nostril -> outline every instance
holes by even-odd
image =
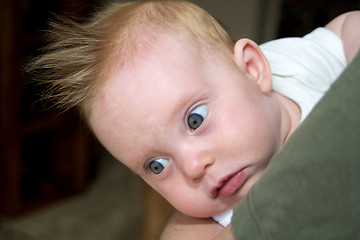
[[[202,172],[201,176],[194,178],[193,179],[194,182],[199,182],[202,177],[204,176],[205,172],[206,171],[202,171]],[[204,170],[205,170],[213,164],[206,164],[203,169]]]
[[[206,169],[212,165],[214,164],[212,163],[208,163],[210,164],[206,164],[204,168],[205,169]]]
[[[200,181],[201,177],[199,177],[192,180],[195,182],[196,183]]]

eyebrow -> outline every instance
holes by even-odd
[[[186,114],[193,105],[198,102],[204,99],[205,92],[208,92],[204,89],[208,86],[205,84],[203,84],[203,87],[199,93],[199,91],[195,91],[191,89],[190,91],[185,91],[180,95],[183,96],[186,94],[189,96],[187,98],[183,97],[181,97],[180,102],[179,100],[173,108],[173,111],[169,114],[169,118],[167,118],[171,121],[174,121],[174,119],[177,115],[181,114],[183,122],[186,115]],[[201,81],[199,80],[195,80],[196,82]],[[180,108],[180,112],[179,114],[179,110]]]

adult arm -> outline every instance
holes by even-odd
[[[205,240],[214,239],[214,237],[220,234],[224,229],[223,227],[210,218],[195,218],[187,216],[177,211],[172,215],[172,216],[166,226],[162,234],[161,239],[166,240],[182,240],[180,239],[189,240],[200,240],[204,239]],[[218,238],[221,239],[229,239],[229,240],[234,238]],[[228,234],[228,236],[232,237],[232,234]],[[227,234],[225,232],[221,234]]]
[[[351,11],[353,12],[348,12],[341,15],[337,17],[326,25],[325,27],[329,29],[341,37],[343,43],[346,59],[347,57],[348,62],[351,62],[359,50],[360,46],[360,33],[359,29],[360,23],[360,11]]]

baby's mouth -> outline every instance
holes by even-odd
[[[236,192],[244,183],[245,179],[245,174],[244,169],[243,169],[239,171],[231,174],[225,177],[219,181],[218,185],[211,190],[211,196],[214,198],[221,198],[230,196]]]

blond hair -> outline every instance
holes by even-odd
[[[153,32],[154,28],[188,35],[193,37],[199,45],[218,49],[225,52],[231,52],[234,43],[230,36],[216,20],[204,10],[194,4],[180,0],[148,0],[113,4],[100,11],[88,22],[81,22],[68,19],[62,19],[52,23],[48,34],[50,43],[43,49],[44,53],[32,61],[28,66],[27,70],[40,82],[45,84],[44,98],[64,110],[74,107],[77,107],[85,118],[89,117],[92,103],[97,96],[102,86],[114,64],[124,64],[133,60],[139,49],[151,43],[151,39],[156,37],[156,33]]]

